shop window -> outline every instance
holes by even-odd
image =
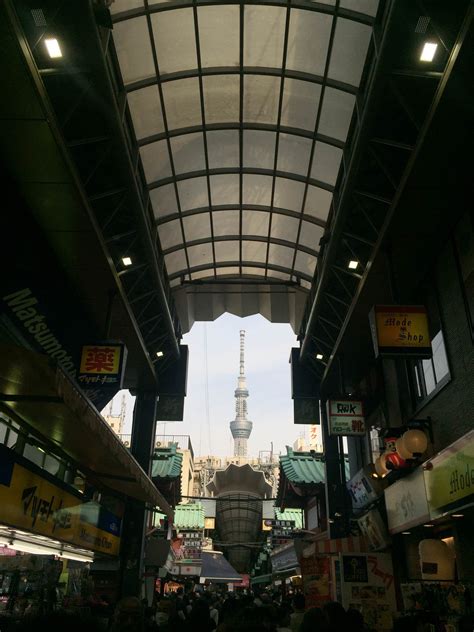
[[[26,444],[24,448],[23,455],[26,459],[40,467],[43,467],[44,458],[45,456],[44,452],[35,446],[30,444]]]
[[[435,286],[431,282],[427,287],[423,288],[421,294],[422,298],[421,302],[426,305],[429,319],[432,353],[432,358],[428,359],[412,361],[411,366],[413,375],[415,404],[419,404],[439,390],[450,381],[450,374],[448,358],[442,327],[441,316]]]

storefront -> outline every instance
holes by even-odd
[[[460,616],[466,612],[474,578],[472,562],[472,528],[474,516],[474,432],[473,430],[427,461],[410,475],[388,487],[385,491],[388,526],[398,556],[404,563],[400,565],[399,574],[402,608],[407,613],[423,610],[434,612],[446,623],[455,625]]]

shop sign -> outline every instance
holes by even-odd
[[[2,522],[9,526],[56,539],[78,547],[111,555],[118,555],[120,546],[120,520],[107,512],[106,520],[102,521],[99,517],[100,512],[89,512],[87,505],[82,500],[15,461],[12,452],[4,446],[0,446],[0,505],[2,509]],[[91,522],[91,513],[95,514],[95,520]]]
[[[411,474],[389,486],[384,492],[389,532],[392,534],[399,533],[409,528],[429,521],[430,517],[424,482],[424,474],[422,469],[420,467]]]
[[[369,315],[369,320],[376,357],[387,357],[408,356],[422,358],[432,358],[432,353],[426,308],[422,306],[382,305],[375,305]]]
[[[361,531],[368,541],[370,549],[375,551],[384,549],[390,545],[390,539],[387,532],[387,529],[380,515],[379,509],[372,509],[358,519],[358,524]]]
[[[289,520],[266,519],[265,518],[264,523],[266,527],[277,528],[294,528],[295,526],[295,521]]]
[[[272,570],[275,572],[298,567],[298,560],[294,546],[293,541],[283,549],[271,555],[271,560]]]
[[[126,364],[127,350],[124,344],[119,342],[100,342],[96,344],[83,345],[82,349],[77,380],[85,394],[94,404],[98,410],[102,409],[122,387]]]
[[[347,483],[346,485],[352,500],[352,505],[354,509],[362,509],[377,499],[378,495],[373,486],[369,475],[363,468],[356,473]]]
[[[430,465],[424,471],[424,478],[429,509],[431,518],[434,519],[440,516],[474,503],[474,430],[472,430],[429,461]]]
[[[361,401],[349,400],[329,400],[327,405],[328,407],[329,431],[329,435],[358,436],[365,435],[365,419],[363,409],[363,404]]]
[[[331,601],[330,580],[330,557],[327,555],[312,555],[307,557],[302,556],[300,563],[306,609],[313,607],[321,607],[325,603]]]

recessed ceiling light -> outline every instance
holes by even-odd
[[[319,353],[317,354],[316,355],[316,359],[319,360],[323,360],[323,355]]]
[[[48,53],[51,58],[62,58],[62,52],[58,40],[55,38],[49,38],[45,40],[45,44]]]
[[[460,518],[464,517],[464,514],[452,514],[452,517],[455,518]]]
[[[409,531],[404,531],[403,530],[402,535],[409,535],[412,533]]]
[[[129,257],[123,257],[122,260],[122,262],[124,266],[128,266],[132,265],[132,259]]]
[[[163,357],[164,354],[163,351],[158,351],[156,354],[157,357]]]
[[[432,524],[424,524],[423,526],[427,528],[431,528],[435,526]]]
[[[357,269],[358,265],[359,265],[357,261],[353,260],[350,260],[348,264],[348,268],[353,270]]]
[[[420,58],[420,62],[421,61],[431,62],[433,59],[437,49],[438,44],[436,43],[430,42],[426,42],[424,45]]]

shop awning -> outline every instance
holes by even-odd
[[[202,551],[202,561],[201,580],[205,579],[217,583],[226,583],[241,582],[243,577],[234,569],[221,552],[211,551],[208,552]]]
[[[251,578],[251,584],[252,586],[258,584],[266,584],[271,583],[272,579],[272,578],[271,574],[265,574],[267,575],[263,575]]]
[[[0,400],[36,432],[76,462],[85,474],[113,490],[158,507],[172,519],[173,511],[150,479],[97,411],[70,378],[59,368],[53,365],[48,357],[13,345],[0,345]]]

